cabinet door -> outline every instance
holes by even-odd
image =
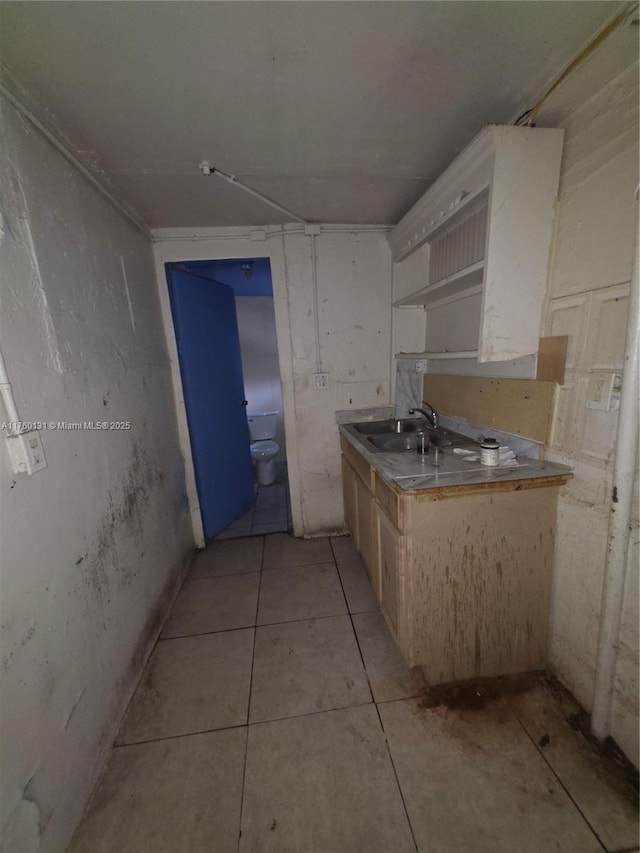
[[[342,464],[342,475],[343,497],[345,523],[351,534],[355,546],[359,551],[359,540],[356,485],[358,478],[354,470],[343,455],[341,458]]]
[[[367,570],[373,587],[377,595],[379,594],[379,578],[378,543],[374,496],[360,478],[356,477],[358,540],[358,549]]]
[[[377,516],[380,574],[380,599],[383,612],[402,654],[409,659],[409,650],[406,645],[406,637],[410,634],[408,622],[406,587],[405,542],[404,537],[390,522],[379,507]]]
[[[376,562],[377,544],[377,539],[373,515],[374,503],[372,494],[359,477],[356,477],[356,496],[358,516],[358,549],[369,574],[372,574]]]

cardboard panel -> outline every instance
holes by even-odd
[[[537,370],[536,380],[555,382],[560,385],[564,384],[565,366],[567,354],[568,340],[568,335],[547,337],[540,338],[539,344]]]
[[[548,381],[513,379],[496,379],[490,378],[427,374],[424,379],[423,398],[443,414],[464,418],[470,423],[520,435],[547,444],[550,433],[556,384]]]

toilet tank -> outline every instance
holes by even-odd
[[[276,411],[271,412],[262,412],[248,413],[247,416],[251,440],[254,441],[274,439],[276,434],[277,418],[279,413]]]

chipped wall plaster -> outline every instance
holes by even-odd
[[[638,62],[612,80],[606,82],[584,102],[575,105],[562,120],[566,133],[554,248],[550,273],[546,334],[570,336],[565,381],[558,392],[549,459],[573,466],[576,477],[562,490],[558,513],[550,659],[559,676],[587,708],[591,708],[600,617],[601,597],[606,553],[612,469],[618,413],[586,408],[591,370],[622,371],[636,216],[634,194],[638,181]],[[613,705],[612,736],[638,766],[638,508],[636,491]]]
[[[0,554],[0,630],[1,634],[0,709],[2,718],[0,844],[3,850],[64,850],[108,753],[118,724],[193,547],[176,426],[169,367],[162,331],[150,244],[66,160],[9,106],[2,101],[2,149],[7,153],[0,171],[0,201],[6,229],[0,247],[2,282],[2,346],[21,418],[47,422],[130,421],[130,431],[41,430],[48,468],[30,477],[12,473],[5,447],[0,446],[1,549]]]

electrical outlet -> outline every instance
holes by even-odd
[[[421,359],[414,362],[414,371],[417,373],[425,373],[427,368],[427,364],[426,359]]]
[[[34,430],[6,437],[14,473],[25,473],[30,475],[47,467],[47,462],[38,430]]]
[[[313,379],[314,389],[325,389],[329,388],[329,373],[313,373]]]
[[[595,371],[590,374],[588,390],[587,408],[604,411],[610,411],[619,408],[621,385],[621,375],[610,371]]]

